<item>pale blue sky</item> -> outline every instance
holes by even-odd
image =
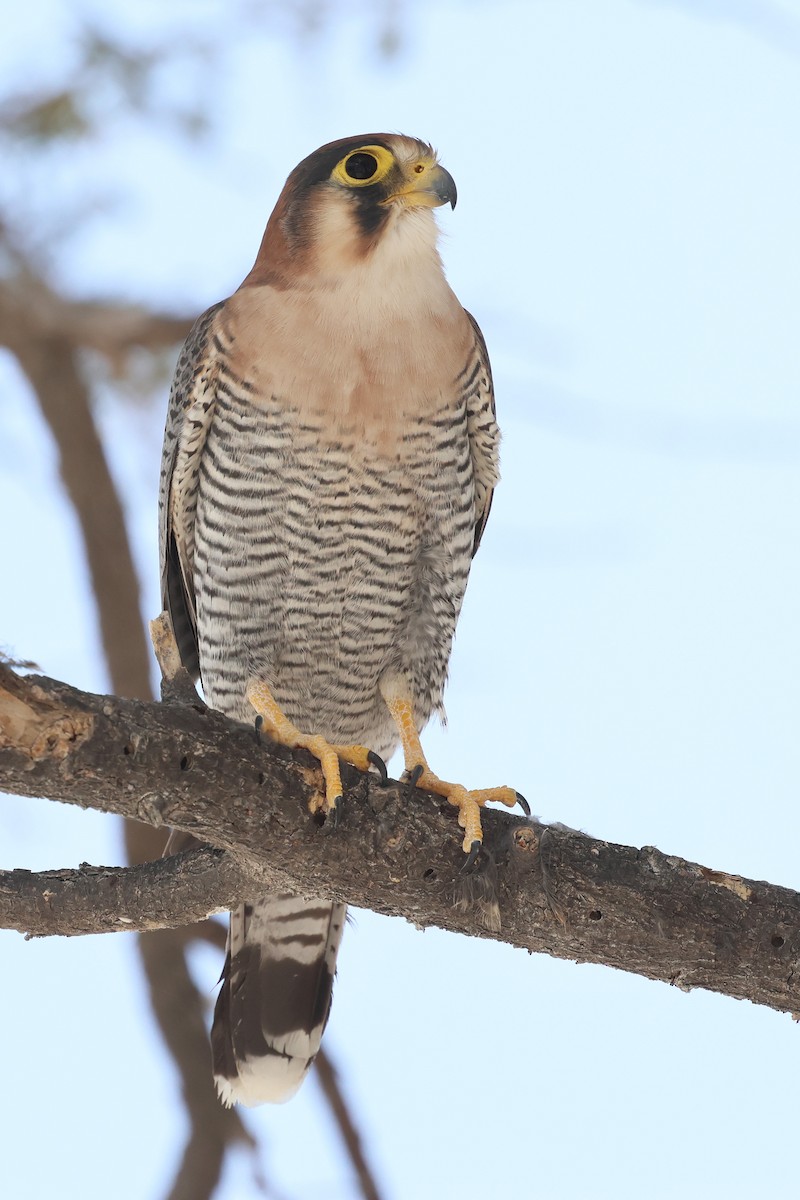
[[[710,866],[797,887],[798,815],[800,376],[800,158],[798,154],[800,3],[410,2],[402,53],[389,65],[376,53],[373,9],[353,2],[309,47],[251,32],[222,53],[202,84],[216,115],[211,138],[188,151],[173,133],[117,118],[92,151],[54,156],[28,199],[33,221],[62,211],[96,182],[120,200],[65,248],[60,275],[76,289],[198,310],[234,289],[252,262],[265,220],[292,165],[326,139],[385,127],[432,139],[459,185],[459,208],[442,216],[444,255],[453,286],[484,327],[495,369],[504,476],[469,590],[452,664],[448,730],[430,729],[424,741],[435,769],[475,786],[512,782],[542,815],[621,843],[649,844]],[[684,993],[605,969],[564,963],[360,913],[345,939],[328,1039],[389,1200],[486,1196],[567,1200],[769,1195],[792,1187],[799,1033],[789,1017],[706,993]],[[122,937],[28,943],[9,933],[1,941],[5,1081],[0,1107],[4,1192],[18,1200],[160,1199],[184,1133],[179,1099],[147,1011],[130,941]],[[15,582],[0,593],[0,640],[55,675],[98,690],[106,686],[74,525],[62,504],[54,456],[16,370],[0,356],[2,553]],[[263,1171],[283,1194],[311,1199],[355,1196],[314,1081],[290,1105],[248,1117],[263,1134]],[[157,609],[155,497],[164,398],[146,408],[102,406],[101,422],[125,496],[150,617]],[[40,867],[120,860],[118,830],[109,819],[11,799],[0,810],[6,865]],[[41,0],[7,20],[0,70],[36,84],[64,63],[77,4]],[[173,4],[81,4],[139,38],[190,18],[207,35],[223,23],[222,0]],[[257,1195],[245,1157],[230,1168],[221,1200]],[[198,979],[212,1001],[218,961],[206,950],[197,953]],[[189,71],[171,85],[178,98],[193,84]]]

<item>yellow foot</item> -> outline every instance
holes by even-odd
[[[266,733],[280,744],[293,748],[301,747],[307,749],[319,760],[325,783],[325,792],[314,796],[308,805],[312,813],[334,814],[334,822],[343,794],[339,761],[343,760],[364,771],[373,765],[379,772],[384,783],[388,777],[384,761],[372,751],[361,745],[334,745],[319,735],[304,734],[287,718],[275,700],[266,684],[252,680],[247,686],[246,695]]]
[[[410,781],[423,790],[432,792],[445,798],[451,804],[458,808],[458,824],[464,831],[462,847],[468,858],[465,869],[474,862],[480,850],[483,838],[480,810],[489,801],[498,802],[512,808],[519,804],[530,815],[529,807],[523,797],[512,788],[505,786],[476,790],[468,790],[464,786],[442,780],[430,771],[423,756],[416,763],[407,768]]]
[[[405,760],[405,766],[410,782],[422,789],[442,796],[459,809],[458,822],[464,833],[462,847],[468,858],[462,869],[468,869],[478,856],[483,838],[480,810],[489,801],[499,802],[509,807],[520,805],[529,817],[530,809],[523,796],[506,786],[471,791],[460,785],[442,780],[430,770],[423,752],[415,722],[412,701],[400,677],[394,677],[382,686],[382,693],[400,734]]]

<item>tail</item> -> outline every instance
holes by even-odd
[[[330,1011],[335,965],[346,914],[345,905],[305,899],[280,893],[240,907],[231,914],[227,956],[211,1032],[213,1067],[218,1094],[226,1107],[238,1103],[249,1106],[286,1101],[297,1091],[315,1058]]]

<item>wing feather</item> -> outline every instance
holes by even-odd
[[[179,358],[170,394],[162,457],[159,503],[159,528],[162,604],[170,616],[182,662],[195,680],[199,675],[199,662],[194,582],[194,529],[200,461],[214,411],[219,362],[213,331],[216,318],[223,306],[223,301],[207,310],[196,322],[185,343]]]
[[[499,480],[499,447],[500,435],[496,420],[493,380],[487,347],[478,323],[471,314],[466,312],[475,336],[473,353],[464,374],[467,409],[468,432],[474,472],[476,519],[472,555],[477,553],[490,513],[495,485]]]

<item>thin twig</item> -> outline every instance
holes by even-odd
[[[371,1169],[364,1154],[360,1135],[354,1124],[340,1087],[337,1072],[327,1052],[322,1048],[318,1053],[315,1062],[316,1075],[334,1116],[349,1156],[356,1172],[361,1192],[365,1200],[381,1200],[381,1196]]]

